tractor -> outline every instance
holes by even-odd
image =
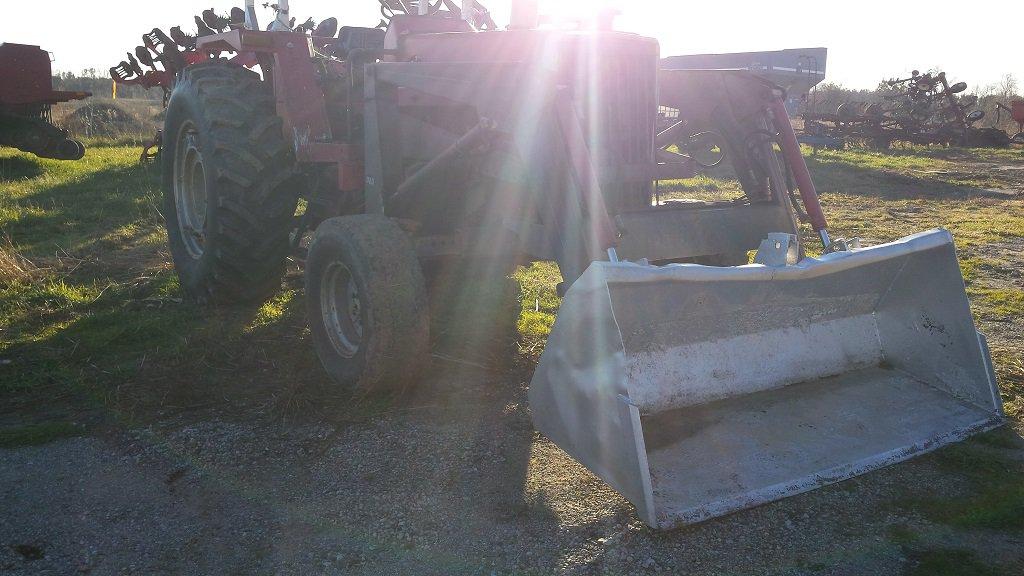
[[[635,503],[642,520],[661,529],[706,519],[851,477],[1000,425],[1003,417],[987,347],[974,326],[950,235],[940,229],[871,249],[833,237],[785,109],[783,89],[747,71],[662,69],[657,40],[613,30],[607,17],[586,30],[539,26],[538,2],[516,2],[508,28],[499,30],[479,2],[380,0],[385,21],[378,27],[340,27],[335,19],[296,25],[287,1],[279,1],[268,29],[260,27],[253,1],[225,16],[204,12],[195,35],[154,30],[137,52],[154,69],[141,74],[131,57],[111,73],[125,81],[149,79],[169,93],[161,153],[166,228],[181,287],[193,300],[206,304],[260,303],[278,291],[290,254],[304,265],[309,323],[316,352],[334,383],[352,392],[395,388],[411,382],[427,362],[430,346],[427,276],[451,261],[502,266],[544,260],[558,263],[564,302],[528,393],[536,428]],[[689,178],[724,163],[735,173],[743,193],[724,202],[680,197],[661,183]],[[814,228],[823,256],[809,258],[798,234],[802,220]]]
[[[70,138],[68,132],[54,125],[51,119],[51,109],[55,104],[88,98],[91,94],[87,92],[54,91],[52,83],[52,66],[49,53],[36,46],[6,43],[0,45],[0,77],[4,78],[0,86],[0,146],[8,146],[45,158],[61,160],[78,160],[85,156],[85,147],[81,142]]]

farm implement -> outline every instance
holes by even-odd
[[[997,103],[997,111],[1000,116],[1004,111],[1009,113],[1011,118],[1017,125],[1017,132],[1011,138],[1011,142],[1018,144],[1024,144],[1024,100],[1013,100],[1009,107],[1002,103]],[[999,117],[997,124],[1001,119]]]
[[[61,160],[79,160],[85,155],[85,146],[80,142],[71,138],[67,131],[54,125],[51,119],[51,109],[55,104],[88,98],[91,94],[84,92],[54,91],[52,83],[52,66],[49,53],[36,46],[6,43],[0,45],[0,97],[0,146],[12,147],[45,158]]]
[[[896,142],[926,145],[1004,147],[1010,144],[1010,138],[1001,130],[993,128],[981,128],[976,125],[986,116],[983,110],[974,109],[979,100],[973,95],[962,95],[967,89],[967,84],[962,82],[950,84],[945,72],[923,74],[915,70],[909,78],[886,80],[884,98],[881,102],[867,103],[845,102],[838,106],[835,113],[822,113],[811,110],[803,114],[805,137],[862,142],[877,148],[886,149]]]
[[[268,31],[261,28],[252,2],[228,16],[204,15],[197,34],[145,46],[169,95],[161,152],[165,224],[182,289],[198,303],[260,303],[278,291],[289,253],[304,264],[311,339],[325,369],[338,386],[354,391],[399,388],[421,375],[431,346],[426,276],[445,262],[485,262],[494,267],[550,259],[561,270],[563,304],[528,393],[535,427],[629,499],[645,522],[660,529],[695,522],[847,479],[1000,425],[1003,413],[987,348],[972,319],[951,236],[940,229],[871,248],[833,237],[786,112],[783,89],[744,71],[660,69],[658,41],[607,28],[569,30],[538,27],[537,2],[516,2],[508,30],[499,30],[478,3],[382,1],[382,27],[338,27],[337,19],[295,25],[287,2],[278,3]],[[728,202],[680,198],[662,183],[690,178],[713,166],[731,167],[743,192]],[[813,229],[824,256],[808,257],[799,238],[801,220]]]

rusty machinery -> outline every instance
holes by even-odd
[[[806,112],[802,114],[805,125],[803,131],[807,136],[829,138],[839,141],[856,141],[884,149],[897,142],[927,145],[1004,147],[1010,143],[1009,137],[1001,130],[975,126],[985,115],[982,110],[972,110],[979,102],[975,95],[963,95],[968,85],[962,82],[950,84],[945,72],[921,73],[915,70],[910,77],[885,81],[881,101],[867,104],[849,102],[841,104],[834,113]]]
[[[1013,100],[1008,106],[1000,102],[996,104],[999,117],[997,120],[998,125],[1001,121],[1001,115],[1004,111],[1009,113],[1011,118],[1017,125],[1017,133],[1011,137],[1011,142],[1019,144],[1024,144],[1024,100]]]
[[[0,45],[0,97],[0,146],[8,146],[46,158],[62,160],[79,160],[85,155],[85,146],[80,142],[69,137],[68,131],[54,125],[51,118],[51,109],[55,104],[84,99],[92,95],[87,92],[56,91],[52,87],[52,66],[49,53],[36,46],[5,43]]]
[[[493,267],[550,259],[561,269],[563,304],[528,393],[535,427],[631,500],[646,523],[659,528],[694,522],[831,483],[904,459],[999,425],[1004,418],[987,349],[974,326],[950,234],[940,229],[869,249],[832,237],[777,86],[746,72],[660,70],[658,41],[608,29],[538,29],[537,2],[516,2],[508,30],[498,30],[478,3],[382,1],[383,27],[339,27],[336,19],[295,25],[286,2],[278,3],[269,31],[260,31],[253,1],[224,18],[212,13],[197,18],[198,35],[152,33],[145,48],[166,75],[150,77],[170,92],[161,155],[165,224],[182,289],[195,301],[214,304],[259,303],[278,290],[289,253],[305,264],[307,309],[313,344],[331,378],[348,391],[399,387],[422,373],[430,348],[426,275],[443,262],[486,262]],[[744,189],[730,201],[683,201],[661,195],[658,182],[689,178],[716,164],[730,167]],[[806,258],[797,233],[802,218],[816,231],[824,257]],[[146,81],[130,60],[121,81]],[[717,158],[692,154],[713,143]]]

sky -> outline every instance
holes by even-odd
[[[1004,75],[1012,73],[1024,84],[1024,50],[1010,23],[1024,21],[1024,0],[975,0],[951,10],[941,2],[861,0],[854,2],[791,0],[762,1],[616,0],[540,0],[542,4],[564,10],[591,9],[597,4],[611,4],[622,12],[615,28],[660,39],[663,56],[698,53],[752,51],[819,46],[829,47],[828,80],[853,88],[874,88],[881,79],[904,75],[912,69],[944,69],[953,78],[975,87],[998,83]],[[4,18],[0,19],[0,41],[38,44],[55,55],[55,70],[76,72],[90,68],[106,70],[141,42],[141,35],[156,26],[166,29],[179,24],[187,31],[194,30],[193,16],[212,6],[225,13],[240,0],[116,0],[90,1],[54,0],[4,0]],[[374,26],[380,21],[376,0],[292,0],[292,15],[302,20],[311,15],[316,21],[335,15],[343,25]],[[484,0],[500,27],[508,23],[510,0]]]

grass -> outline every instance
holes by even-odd
[[[539,357],[547,337],[554,323],[561,301],[555,288],[561,279],[557,266],[548,262],[542,262],[518,269],[512,278],[520,285],[521,299],[521,310],[518,318],[517,329],[522,342],[522,350],[531,356]]]
[[[257,340],[261,355],[271,358],[265,343],[298,358],[313,380],[320,379],[302,327],[302,294],[296,283],[258,310],[208,312],[183,304],[164,247],[156,166],[137,164],[137,148],[96,142],[82,162],[47,161],[6,150],[0,153],[0,225],[5,235],[0,247],[0,357],[17,356],[19,361],[0,367],[4,373],[0,390],[25,390],[40,382],[60,381],[70,373],[100,392],[132,378],[131,366],[147,365],[146,372],[177,366],[193,356],[247,356],[245,348]],[[914,148],[883,153],[868,151],[821,151],[809,161],[836,235],[862,237],[871,244],[936,226],[946,226],[956,235],[976,315],[993,340],[1005,398],[1012,413],[1019,414],[1022,392],[1019,344],[1000,337],[1024,311],[1024,289],[1008,280],[1019,266],[1015,250],[1024,244],[1024,212],[1019,201],[977,195],[978,186],[993,184],[990,170],[979,170],[964,160],[998,165],[1023,158],[1019,151],[943,150]],[[555,287],[560,279],[556,265],[538,262],[513,274],[521,303],[514,326],[521,353],[532,360],[540,355],[560,304]],[[727,169],[720,168],[695,179],[662,183],[662,197],[733,198],[739,186]],[[457,329],[447,336],[455,342],[466,338]],[[200,374],[197,386],[209,379]],[[813,247],[810,230],[804,232]]]
[[[916,509],[925,511],[932,519],[958,528],[1006,531],[1018,533],[1024,531],[1024,464],[1019,458],[1020,445],[1016,442],[1011,442],[1007,431],[997,431],[971,441],[953,446],[936,454],[935,458],[939,465],[950,473],[960,475],[967,479],[972,487],[970,494],[960,498],[929,499],[912,503]]]
[[[286,404],[292,402],[298,382],[327,385],[308,344],[299,279],[292,277],[286,290],[257,310],[209,311],[183,303],[164,245],[157,166],[137,164],[138,149],[99,141],[82,162],[55,162],[0,150],[0,350],[0,393],[18,407],[62,389],[121,420],[132,420],[139,405],[190,406],[204,403],[209,389],[237,390],[231,401],[261,397],[252,390],[280,387],[282,378],[291,383],[273,397]],[[1021,200],[980,195],[979,187],[1000,184],[998,171],[977,167],[1024,160],[1021,151],[956,151],[910,149],[884,153],[860,151],[820,152],[809,161],[836,236],[862,237],[869,245],[942,225],[955,235],[976,316],[990,338],[1002,392],[1010,415],[1024,418],[1024,366],[1021,361],[1020,318],[1024,311],[1024,286],[1020,281],[1020,251],[1024,246],[1024,207]],[[556,265],[541,261],[513,274],[519,305],[510,326],[521,357],[530,362],[540,356],[561,302],[554,289],[560,278]],[[739,186],[724,167],[697,178],[663,183],[664,197],[729,198]],[[481,337],[458,327],[440,326],[438,342],[451,342],[454,352]],[[468,361],[485,363],[501,355],[507,341],[500,337]],[[504,289],[485,295],[471,293],[482,311],[507,294]],[[154,400],[152,391],[182,380],[189,382]]]
[[[299,365],[296,376],[305,371],[319,377],[309,344],[302,339],[300,309],[288,305],[288,292],[258,310],[207,311],[183,303],[164,245],[156,166],[138,164],[138,149],[132,146],[93,146],[82,162],[55,162],[5,150],[0,151],[0,228],[11,238],[2,244],[3,276],[0,280],[0,431],[11,414],[37,412],[36,419],[58,428],[75,418],[52,406],[62,403],[99,414],[100,421],[132,423],[142,405],[183,406],[202,404],[209,391],[222,383],[243,390],[271,363],[282,369]],[[266,360],[272,347],[294,349],[297,360]],[[152,390],[176,379],[188,383],[157,394]],[[259,384],[269,386],[271,378],[262,378]]]
[[[986,289],[972,290],[972,296],[976,296],[983,301],[983,305],[992,313],[998,317],[1010,319],[1017,318],[1024,314],[1024,289],[1013,288],[1001,289],[996,289],[988,288]]]
[[[982,561],[974,551],[963,549],[931,549],[917,553],[916,564],[907,572],[908,576],[1001,576],[1002,572]]]
[[[346,399],[335,400],[313,353],[305,323],[301,280],[293,273],[277,297],[255,310],[208,310],[184,303],[165,248],[156,167],[137,164],[138,147],[96,143],[82,162],[70,163],[43,160],[0,149],[0,337],[0,448],[28,446],[86,433],[95,421],[131,426],[170,410],[186,410],[211,405],[244,418],[344,407]],[[1024,294],[1019,273],[1024,237],[1023,200],[990,195],[984,190],[1007,185],[999,171],[979,169],[977,163],[997,164],[1024,160],[1021,151],[905,149],[886,154],[866,151],[821,152],[809,161],[836,236],[862,236],[869,245],[940,225],[955,234],[974,312],[990,342],[1007,412],[1019,422],[1024,416],[1024,370],[1020,318],[1024,311]],[[509,286],[483,289],[471,284],[443,305],[467,317],[494,313],[504,300],[518,301],[509,321],[511,337],[481,333],[480,323],[436,325],[437,344],[447,356],[478,365],[493,365],[510,352],[529,367],[542,352],[561,302],[555,290],[560,277],[555,264],[538,263],[516,270]],[[1011,432],[993,433],[933,455],[938,465],[964,478],[971,489],[958,498],[922,499],[901,503],[954,530],[1017,532],[1024,530],[1024,487],[1019,438]],[[919,533],[899,525],[887,535],[892,543],[926,550],[917,555],[911,574],[994,574],[994,570],[968,550],[928,547]],[[729,198],[739,186],[725,169],[696,179],[663,183],[663,197]],[[32,420],[26,423],[15,417],[26,413]]]
[[[84,432],[83,428],[71,422],[49,422],[45,423],[11,428],[0,430],[0,449],[20,448],[47,444],[60,439],[78,436]]]
[[[5,234],[0,239],[0,283],[8,284],[18,282],[27,282],[31,280],[37,269],[33,263],[23,256],[14,248],[9,236]]]

